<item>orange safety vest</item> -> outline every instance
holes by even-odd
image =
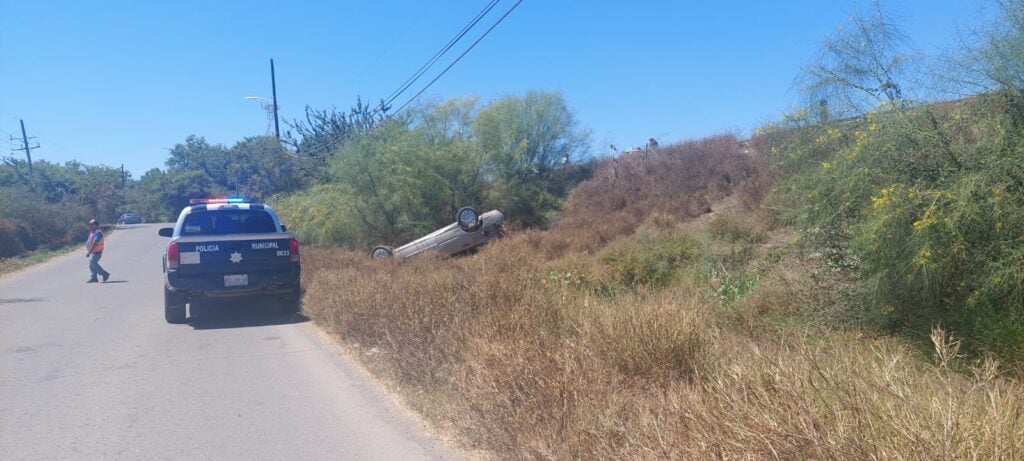
[[[104,251],[104,244],[105,240],[102,235],[101,231],[97,230],[90,233],[87,243],[87,248],[88,252],[93,253],[98,253]]]

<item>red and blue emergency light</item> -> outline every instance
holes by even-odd
[[[189,200],[189,205],[206,204],[229,204],[250,203],[249,198],[231,197],[213,197],[211,198],[193,198]]]

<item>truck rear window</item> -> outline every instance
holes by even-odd
[[[270,233],[277,232],[272,218],[266,211],[257,210],[227,209],[229,210],[213,210],[192,212],[186,216],[181,231],[181,235],[215,235]]]

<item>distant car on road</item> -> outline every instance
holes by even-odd
[[[117,225],[138,224],[143,223],[143,219],[139,213],[129,212],[121,215],[118,219],[116,223]]]
[[[486,243],[502,234],[503,214],[496,209],[480,215],[474,208],[464,207],[455,214],[458,221],[407,244],[397,248],[386,246],[376,246],[371,252],[370,256],[374,259],[381,259],[392,258],[405,259],[413,257],[427,251],[431,251],[447,256],[451,256],[471,250]]]
[[[186,318],[186,304],[197,298],[253,295],[276,296],[281,303],[282,310],[287,313],[297,313],[300,296],[300,260],[299,243],[280,221],[270,206],[254,203],[246,203],[240,199],[198,199],[182,210],[174,227],[159,229],[159,235],[171,238],[163,257],[165,318],[168,323],[183,323]]]

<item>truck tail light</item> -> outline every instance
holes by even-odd
[[[289,247],[290,261],[294,263],[299,263],[301,259],[300,256],[300,249],[298,241],[295,239],[291,239],[289,243]]]
[[[179,246],[177,242],[173,242],[168,245],[166,252],[167,265],[169,269],[176,269],[179,267],[180,255],[180,250]]]

